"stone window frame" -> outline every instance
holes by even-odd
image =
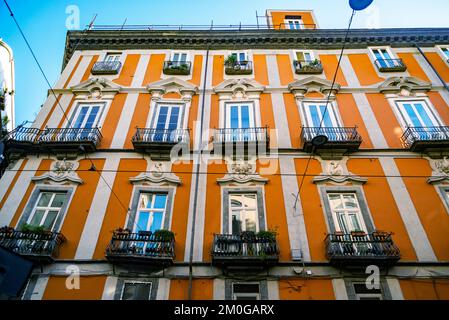
[[[137,214],[139,200],[142,193],[163,193],[167,194],[167,198],[166,209],[164,216],[164,220],[162,225],[162,229],[167,230],[171,230],[173,211],[174,203],[174,199],[176,192],[176,188],[172,187],[141,186],[139,186],[134,188],[131,201],[131,207],[130,213],[128,219],[126,223],[126,229],[133,230],[136,223],[135,219]]]
[[[85,106],[89,106],[96,105],[100,106],[100,114],[98,115],[98,119],[95,126],[91,128],[102,128],[103,125],[110,108],[111,102],[106,100],[101,99],[97,100],[82,100],[76,100],[74,104],[75,104],[70,113],[68,119],[65,120],[64,125],[66,127],[71,127],[75,121],[78,113],[81,107]]]
[[[361,215],[364,221],[368,233],[372,233],[376,230],[371,213],[370,212],[362,186],[320,186],[319,191],[320,195],[324,213],[327,223],[328,229],[331,233],[336,232],[333,215],[327,195],[329,193],[355,193],[357,197],[361,211]]]
[[[344,281],[347,294],[348,298],[348,300],[357,300],[356,298],[356,294],[354,286],[356,284],[364,284],[366,280],[366,278],[360,277],[361,278],[357,278],[353,277],[355,278],[345,278]],[[384,278],[380,278],[380,288],[383,301],[384,300],[392,300],[392,298],[390,290],[387,282]]]
[[[268,285],[267,280],[257,281],[240,280],[230,279],[226,279],[225,282],[225,300],[233,300],[233,284],[235,283],[239,283],[246,284],[244,283],[253,284],[258,284],[259,286],[259,291],[260,299],[261,301],[265,300],[269,300],[268,289]]]
[[[122,300],[122,298],[124,287],[126,282],[145,283],[150,283],[151,285],[150,299],[148,300],[156,300],[157,298],[157,293],[159,284],[159,280],[157,278],[149,277],[142,278],[128,277],[118,277],[117,282],[114,294],[114,300]]]
[[[150,109],[150,113],[148,116],[145,128],[156,129],[158,118],[159,113],[161,106],[180,106],[179,120],[178,118],[179,125],[176,129],[188,129],[188,119],[190,110],[190,106],[191,102],[187,102],[181,99],[180,100],[172,99],[165,99],[163,98],[157,101],[152,101]]]
[[[72,186],[41,185],[37,185],[34,189],[29,198],[21,216],[18,222],[17,221],[16,229],[20,230],[21,227],[27,222],[35,207],[40,194],[43,192],[63,192],[67,194],[67,200],[61,208],[52,230],[55,232],[60,232],[72,200],[76,187]]]
[[[439,192],[440,197],[441,197],[446,210],[449,215],[449,185],[439,185],[441,186],[437,186],[437,188]]]
[[[244,193],[251,194],[256,194],[257,199],[257,203],[259,230],[267,230],[266,216],[265,211],[264,191],[262,187],[237,187],[239,188],[231,187],[223,187],[222,190],[222,234],[231,234],[229,223],[230,214],[229,207],[229,194],[240,194]]]

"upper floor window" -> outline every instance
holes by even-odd
[[[154,232],[162,229],[164,218],[166,213],[167,201],[168,195],[161,193],[142,193],[140,196],[137,211],[136,218],[136,222],[134,225],[134,232],[145,231],[149,231]]]
[[[428,105],[424,100],[420,101],[398,101],[397,104],[402,118],[404,122],[405,126],[412,127],[420,127],[424,128],[433,127],[439,126],[439,122],[434,114],[433,114]]]
[[[331,212],[335,227],[337,232],[338,230],[347,234],[353,231],[362,231],[367,232],[356,193],[336,193],[332,192],[327,194]]]
[[[322,102],[307,102],[303,104],[303,109],[306,120],[307,126],[316,128],[319,127],[338,127],[340,126],[336,112],[333,104],[329,103],[326,109],[326,104]]]
[[[396,58],[388,48],[374,48],[370,50],[375,60],[375,63],[380,72],[401,72],[407,69],[405,65],[401,59]]]
[[[258,208],[257,210],[258,203],[257,198],[257,194],[253,193],[241,194],[234,193],[229,195],[230,221],[230,229],[232,232],[232,234],[239,234],[244,231],[259,232],[258,217]]]
[[[96,127],[98,124],[101,112],[102,105],[92,104],[86,105],[88,104],[83,104],[78,106],[73,117],[72,126],[74,128],[84,128],[88,129]]]
[[[120,61],[121,55],[120,53],[110,53],[106,54],[104,61],[109,62],[116,62]]]
[[[441,49],[447,61],[448,63],[449,61],[449,47],[441,47]]]
[[[31,225],[36,227],[41,226],[47,230],[52,230],[54,226],[58,216],[67,199],[67,194],[59,192],[41,192],[38,197],[37,203],[32,212],[27,223]]]
[[[233,300],[260,300],[260,285],[257,283],[233,283],[232,289],[233,293]]]
[[[287,30],[288,29],[293,30],[297,30],[304,29],[304,24],[301,16],[286,16],[284,22]]]
[[[177,141],[178,135],[182,134],[181,130],[177,130],[182,128],[182,114],[183,106],[178,104],[157,104],[153,121],[151,125],[152,130],[150,133],[153,141],[168,142],[173,142]]]
[[[314,61],[314,57],[313,52],[309,51],[297,51],[296,53],[296,57],[298,61],[300,61],[309,62]]]
[[[188,56],[187,53],[175,52],[174,52],[172,56],[172,57],[171,61],[175,63],[182,64],[187,62],[188,60],[187,61]]]
[[[152,287],[152,283],[150,282],[125,282],[123,288],[121,299],[122,300],[150,300]]]
[[[230,104],[226,104],[226,110],[225,127],[235,129],[244,128],[250,128],[255,126],[254,104],[250,103],[245,103],[237,104],[234,103]]]

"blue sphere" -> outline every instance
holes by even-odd
[[[369,5],[371,5],[374,0],[349,0],[349,3],[352,9],[358,11],[366,9]]]

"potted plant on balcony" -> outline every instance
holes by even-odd
[[[366,232],[362,230],[355,230],[351,231],[351,236],[356,237],[364,237],[366,236]]]
[[[257,233],[257,237],[261,240],[267,242],[273,242],[276,240],[277,232],[272,230],[263,230],[265,231],[260,231]]]
[[[155,238],[163,242],[169,242],[174,240],[175,236],[175,235],[172,231],[168,230],[161,229],[154,232],[154,234]]]
[[[119,228],[113,231],[113,236],[116,237],[120,237],[127,236],[132,232],[128,229],[124,228]]]
[[[228,68],[236,68],[236,66],[239,67],[237,63],[237,57],[234,55],[229,55],[225,60],[225,66]]]

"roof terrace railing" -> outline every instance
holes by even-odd
[[[184,31],[201,30],[208,31],[206,30],[215,31],[239,31],[262,30],[281,30],[298,31],[316,29],[316,24],[301,24],[302,29],[289,29],[288,24],[282,23],[281,24],[271,25],[252,25],[240,24],[218,25],[147,25],[96,25],[89,27],[88,25],[89,30],[104,31],[167,31]]]

